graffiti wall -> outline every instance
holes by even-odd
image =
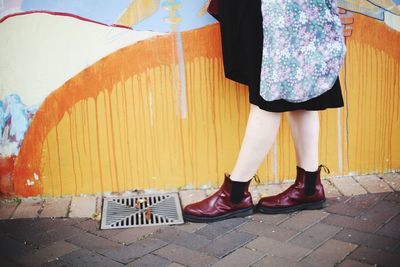
[[[224,78],[219,24],[205,11],[206,0],[84,0],[0,0],[0,193],[4,195],[33,196],[38,195],[51,196],[88,194],[102,192],[120,192],[138,189],[171,190],[186,188],[218,187],[223,182],[223,173],[232,171],[245,130],[249,109],[247,87]],[[320,162],[329,166],[332,176],[385,172],[400,169],[400,76],[400,6],[398,0],[338,0],[348,51],[340,77],[345,104],[344,108],[321,111]],[[262,182],[276,182],[294,178],[296,162],[294,148],[286,118],[284,115],[277,140],[258,170]]]

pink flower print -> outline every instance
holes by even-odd
[[[341,36],[341,25],[338,17],[334,17],[326,6],[327,3],[304,0],[262,0],[264,43],[260,93],[264,99],[269,100],[284,99],[295,102],[301,102],[307,100],[328,89],[340,69],[340,61],[344,59],[345,46],[344,40]],[[334,2],[338,0],[327,0]]]
[[[330,32],[332,28],[333,27],[329,24],[325,24],[324,29],[325,32]]]

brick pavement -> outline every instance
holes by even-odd
[[[3,201],[0,206],[0,266],[190,266],[337,266],[342,267],[355,266],[398,266],[400,259],[400,173],[389,174],[333,178],[323,181],[330,192],[326,207],[322,210],[297,212],[289,214],[271,215],[256,213],[245,218],[230,219],[213,223],[186,223],[181,225],[157,226],[108,230],[99,230],[99,214],[102,196],[70,197],[50,199],[33,198],[25,199],[21,202]],[[183,206],[210,194],[213,189],[179,191]],[[250,187],[256,198],[267,195],[278,188],[285,188],[288,184],[278,185],[262,185]]]

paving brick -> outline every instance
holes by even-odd
[[[48,246],[57,241],[66,239],[74,236],[81,235],[82,231],[70,225],[61,225],[60,227],[54,228],[47,231],[40,231],[40,229],[36,229],[32,231],[18,234],[12,234],[15,238],[25,242],[37,248],[43,248]]]
[[[155,254],[186,266],[191,266],[195,267],[200,266],[207,266],[217,262],[218,259],[205,253],[188,249],[174,244],[170,244],[153,252]]]
[[[220,236],[229,232],[250,221],[249,219],[245,218],[231,218],[224,220],[211,223],[210,223],[204,227],[195,232],[197,234],[202,235],[210,239],[218,238]]]
[[[83,220],[75,224],[74,226],[82,230],[90,232],[95,232],[100,231],[100,223],[97,221],[90,218],[83,218]],[[122,229],[111,229],[111,231],[115,233],[118,232],[122,231]],[[104,232],[109,232],[108,229],[106,230],[101,230]],[[70,217],[69,219],[71,219]]]
[[[49,198],[44,200],[43,205],[43,209],[40,214],[39,217],[66,217],[67,215],[69,206],[71,201],[71,197],[65,197],[61,198]]]
[[[300,263],[294,260],[287,259],[280,257],[272,255],[266,255],[265,257],[256,263],[251,265],[253,267],[263,267],[267,266],[270,267],[316,267],[318,266],[313,266],[309,264]]]
[[[348,197],[341,197],[342,201],[338,201],[337,203],[333,203],[324,209],[326,212],[355,217],[360,215],[365,212],[372,207],[382,200],[385,196],[390,193],[378,193],[376,194],[371,194],[359,195]]]
[[[256,249],[257,251],[264,252],[268,253],[268,255],[272,255],[296,261],[300,259],[310,252],[310,249],[308,249],[294,245],[290,243],[277,241],[266,237],[261,236],[255,239],[246,245],[246,247],[252,249]]]
[[[332,184],[339,190],[339,192],[346,196],[358,195],[363,194],[367,194],[367,191],[355,180],[351,177],[334,177],[336,178],[331,178],[329,179]]]
[[[329,213],[323,211],[317,210],[306,210],[297,213],[293,216],[279,225],[281,227],[285,227],[290,229],[299,230],[303,230],[307,228],[320,221],[329,215]]]
[[[114,250],[123,247],[123,245],[117,243],[109,240],[86,232],[82,232],[82,233],[66,240],[66,241],[71,243],[77,246],[91,250],[93,250],[99,253],[104,253],[110,250]]]
[[[96,211],[96,204],[97,198],[94,196],[87,196],[83,197],[73,196],[71,202],[70,207],[70,211],[68,215],[68,217],[81,217],[79,218],[86,217],[91,218]]]
[[[396,172],[389,172],[391,173],[378,174],[378,176],[382,178],[385,182],[389,184],[393,190],[398,191],[400,191],[400,173]]]
[[[391,194],[388,192],[384,192],[386,193],[367,194],[363,195],[358,195],[350,197],[349,199],[345,201],[346,204],[351,207],[360,208],[365,210],[371,208],[382,200],[389,194]]]
[[[208,225],[206,224],[208,223],[196,223],[186,222],[183,224],[175,225],[174,227],[180,230],[185,231],[191,233],[193,233],[202,228]]]
[[[25,244],[11,238],[7,236],[3,236],[5,237],[0,238],[0,256],[3,257],[8,257],[12,259],[16,259],[26,254],[33,253],[31,252],[35,250],[33,248]]]
[[[238,266],[248,266],[258,261],[263,257],[265,253],[257,252],[259,251],[254,251],[244,247],[242,247],[223,258],[219,261],[213,265],[213,267]]]
[[[77,219],[63,218],[38,218],[33,221],[30,233],[33,234],[47,233],[53,235],[53,237],[67,238],[75,234],[79,234],[82,230],[78,228],[72,227],[76,224],[81,222],[81,218]]]
[[[393,193],[389,193],[384,199],[386,201],[394,202],[399,203],[400,203],[400,192],[391,192]]]
[[[400,261],[400,255],[398,255],[379,250],[376,250],[362,246],[358,248],[352,253],[349,256],[350,259],[356,260],[367,263],[374,266],[397,267]]]
[[[396,249],[395,247],[394,253],[395,253],[399,255],[400,255],[400,245],[398,245]]]
[[[125,244],[129,244],[144,238],[161,229],[167,226],[161,225],[163,226],[157,226],[135,227],[123,229],[104,229],[100,230],[100,222],[96,220],[90,219],[86,219],[86,220],[74,226],[81,229],[102,237],[118,242]]]
[[[33,226],[44,231],[52,230],[61,226],[63,226],[70,225],[70,226],[78,224],[86,220],[89,220],[86,218],[37,218],[32,221]]]
[[[111,236],[107,237],[108,239],[119,242],[125,244],[130,244],[134,242],[138,241],[151,236],[158,232],[160,232],[163,228],[168,226],[161,225],[163,226],[155,226],[137,227],[126,229],[124,229]],[[100,230],[100,232],[103,231],[107,231],[105,230]],[[111,234],[106,234],[109,235]]]
[[[280,185],[282,189],[282,191],[283,191],[289,188],[293,183],[293,181],[286,181],[280,184]]]
[[[286,241],[298,234],[300,232],[296,230],[292,230],[287,228],[270,225],[267,224],[254,221],[255,222],[250,222],[246,224],[239,228],[239,231],[250,233],[256,235],[263,236],[276,240],[282,241]]]
[[[210,196],[216,192],[217,192],[219,188],[209,188],[211,189],[206,189],[205,192],[206,197]]]
[[[32,229],[34,220],[31,218],[27,219],[16,219],[0,220],[0,234],[5,235],[3,234],[8,234],[19,233],[31,230]]]
[[[34,218],[39,216],[38,212],[41,208],[42,204],[42,200],[22,200],[15,210],[11,218],[15,219],[16,218]]]
[[[18,204],[19,203],[6,203],[0,202],[0,220],[5,219],[9,219],[16,208]]]
[[[398,215],[393,218],[381,228],[377,231],[377,235],[378,234],[393,238],[400,239],[400,215]]]
[[[275,195],[280,193],[284,191],[284,188],[279,184],[271,184],[267,185],[264,185],[258,186],[258,190],[260,194],[260,197],[266,197]]]
[[[185,267],[185,266],[178,263],[174,263],[176,262],[172,263],[166,267]]]
[[[55,259],[55,260],[45,263],[39,266],[40,267],[73,267],[73,265],[65,262],[59,259]]]
[[[186,205],[200,201],[206,198],[205,190],[181,190],[180,192],[179,190],[179,195],[181,203],[182,208],[184,208]]]
[[[151,238],[147,238],[149,239],[144,239],[137,242],[133,243],[128,246],[124,246],[114,249],[104,251],[102,254],[116,261],[126,264],[139,258],[168,244],[162,240]]]
[[[381,224],[367,220],[363,220],[359,218],[355,217],[344,216],[335,214],[330,214],[329,216],[322,220],[322,222],[327,224],[339,226],[341,227],[353,229],[364,232],[368,232],[372,233],[379,229],[381,225]]]
[[[30,226],[29,226],[31,230],[36,230],[45,231],[52,230],[58,227],[67,225],[71,225],[75,222],[66,218],[32,218],[31,221]]]
[[[254,213],[253,215],[249,216],[249,220],[250,219],[253,221],[261,222],[265,224],[272,225],[277,225],[281,223],[285,220],[289,218],[291,216],[288,214],[270,214]]]
[[[256,238],[256,235],[251,234],[243,232],[233,231],[219,238],[215,239],[209,244],[205,246],[201,249],[199,251],[205,252],[211,255],[216,257],[221,258],[242,246],[246,244],[250,241]]]
[[[290,240],[290,243],[303,247],[313,249],[317,247],[326,241],[330,238],[336,235],[342,228],[335,226],[325,224],[321,223],[317,223],[309,228],[299,235]]]
[[[167,259],[156,255],[151,254],[147,254],[142,257],[124,266],[133,267],[138,267],[136,266],[145,267],[155,267],[155,266],[159,267],[170,266],[172,262],[171,261]]]
[[[62,261],[72,265],[73,266],[84,266],[109,267],[120,267],[125,265],[123,265],[110,259],[92,251],[86,250],[87,249],[82,249],[80,250],[76,250],[72,252],[61,257],[60,258]]]
[[[153,236],[158,239],[184,247],[195,250],[210,244],[211,240],[206,237],[205,236],[194,233],[190,233],[183,231],[181,231],[173,227],[168,227],[163,229],[159,232],[154,234]]]
[[[0,266],[11,267],[19,267],[22,266],[11,259],[7,257],[4,257],[0,256]]]
[[[364,263],[361,263],[361,262],[349,259],[345,259],[343,262],[338,265],[338,267],[370,267],[372,266]]]
[[[365,221],[371,221],[376,222],[382,224],[392,218],[400,212],[400,207],[397,203],[381,201],[374,206],[372,208],[361,215],[360,218]]]
[[[64,241],[59,241],[50,245],[45,248],[33,251],[32,253],[26,254],[16,259],[17,262],[25,266],[35,266],[51,261],[55,260],[55,259],[80,248]]]
[[[364,175],[362,176],[356,176],[353,178],[357,181],[370,193],[390,192],[393,191],[390,186],[376,175]]]
[[[253,203],[257,203],[261,197],[261,193],[259,189],[259,186],[256,186],[254,185],[249,187],[249,191],[252,197]]]
[[[96,214],[100,214],[102,212],[103,196],[101,195],[97,195],[96,198],[97,196],[96,201]]]
[[[342,195],[336,187],[327,179],[322,179],[321,181],[324,188],[325,196],[329,198],[332,197],[337,197],[342,196]]]
[[[341,203],[337,203],[325,208],[324,210],[330,213],[355,217],[361,215],[362,213],[366,211],[367,210],[359,207],[355,207],[347,204],[348,203],[339,202]]]
[[[337,204],[345,202],[350,197],[346,196],[340,196],[338,197],[332,197],[326,198],[326,200],[324,204],[324,208],[320,210],[325,211],[332,206]]]
[[[378,249],[389,251],[393,251],[400,243],[400,240],[393,239],[378,235],[358,231],[350,229],[344,229],[335,235],[334,239],[365,246],[368,247]]]
[[[326,242],[306,257],[301,260],[301,262],[317,266],[333,266],[337,263],[341,261],[354,250],[357,248],[357,245],[336,240],[332,239]]]
[[[117,235],[125,230],[129,230],[127,229],[108,229],[100,230],[100,222],[88,218],[81,222],[74,225],[76,227],[80,229],[94,234],[103,237],[112,239],[112,237]]]

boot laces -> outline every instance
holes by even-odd
[[[319,164],[319,168],[320,168],[324,169],[325,173],[329,174],[330,172],[329,168],[325,165],[321,164],[320,166]]]
[[[258,175],[256,174],[251,178],[255,178],[253,179],[258,183],[256,184],[260,184],[260,179]]]

